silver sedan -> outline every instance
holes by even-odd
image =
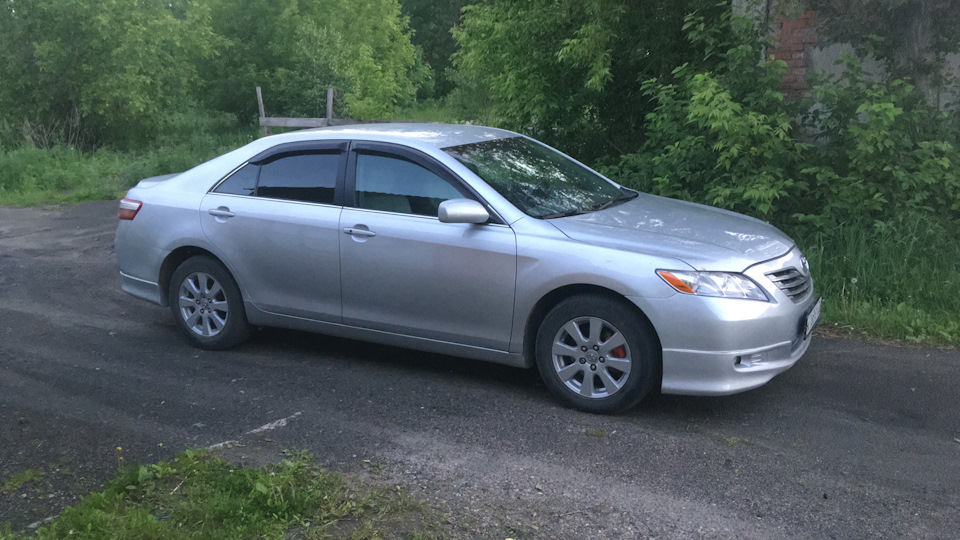
[[[807,263],[792,240],[771,225],[736,213],[632,191],[614,183],[562,153],[517,133],[476,126],[425,124],[374,124],[302,131],[263,138],[185,172],[142,180],[120,203],[116,252],[123,291],[170,309],[183,334],[198,347],[221,350],[242,343],[254,325],[292,328],[523,367],[537,366],[548,389],[565,404],[591,412],[615,412],[630,408],[655,389],[671,394],[725,395],[758,387],[792,366],[807,350],[820,310]]]

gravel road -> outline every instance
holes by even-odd
[[[284,448],[308,449],[328,468],[403,484],[446,516],[449,536],[471,538],[957,538],[960,525],[960,352],[888,346],[820,336],[797,366],[759,390],[725,398],[656,397],[621,417],[593,416],[557,406],[534,372],[290,331],[264,330],[234,352],[204,352],[187,346],[165,310],[124,295],[118,287],[112,250],[116,203],[107,201],[53,210],[0,208],[0,521],[10,521],[17,530],[54,515],[100,485],[116,470],[118,461],[147,463],[170,458],[181,450],[232,441],[229,456],[253,462],[275,456]],[[6,480],[31,469],[44,475],[18,489],[1,489]]]

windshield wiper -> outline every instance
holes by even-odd
[[[623,190],[621,195],[595,206],[590,209],[592,211],[600,211],[633,199],[639,195],[639,192],[633,191]]]
[[[566,217],[583,214],[589,210],[577,209],[570,210],[548,214],[541,216],[540,215],[540,219],[550,219],[557,218]]]
[[[541,219],[548,219],[566,217],[584,214],[590,212],[600,211],[633,199],[639,195],[639,192],[623,188],[621,195],[585,209],[573,209],[540,216]]]

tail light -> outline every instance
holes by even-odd
[[[120,220],[133,220],[142,206],[142,202],[135,200],[123,198],[120,202],[118,216]]]

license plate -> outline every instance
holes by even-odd
[[[821,314],[822,304],[822,298],[820,298],[806,315],[805,326],[805,336],[809,336],[817,324]]]

